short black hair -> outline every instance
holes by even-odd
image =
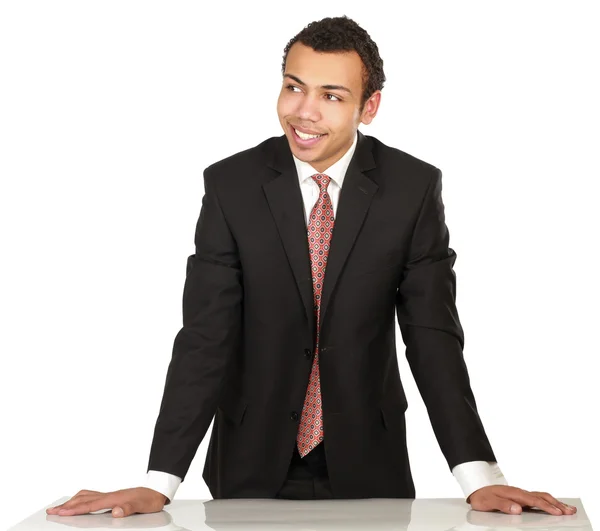
[[[386,79],[383,68],[383,63],[377,46],[368,33],[353,20],[344,15],[340,17],[328,17],[318,21],[311,22],[289,41],[284,50],[282,69],[282,75],[285,74],[286,59],[290,48],[298,41],[316,51],[333,52],[356,51],[362,60],[363,66],[362,71],[363,91],[361,97],[360,108],[361,112],[366,102],[375,91],[382,89]]]

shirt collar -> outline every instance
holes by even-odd
[[[299,180],[300,183],[310,178],[317,173],[325,173],[341,188],[348,167],[356,147],[358,135],[358,131],[355,135],[352,145],[341,158],[323,172],[318,172],[307,162],[302,161],[292,154],[296,167]]]

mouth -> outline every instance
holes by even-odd
[[[294,139],[295,143],[300,147],[312,147],[319,143],[327,134],[322,134],[317,137],[313,137],[307,138],[303,131],[297,129],[290,124],[291,135]],[[300,137],[297,132],[298,130],[305,138]]]

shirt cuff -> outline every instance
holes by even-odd
[[[508,485],[507,481],[496,462],[475,461],[458,464],[453,468],[452,472],[460,485],[466,500],[475,491],[486,486],[493,485]]]
[[[157,491],[167,497],[166,505],[170,504],[173,499],[178,488],[181,482],[181,478],[172,474],[160,471],[150,470],[147,473],[144,487]]]

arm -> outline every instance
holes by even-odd
[[[205,191],[195,233],[195,254],[189,258],[183,294],[183,326],[175,337],[171,361],[168,368],[164,390],[151,447],[147,471],[165,472],[184,480],[192,460],[216,412],[218,398],[229,361],[241,345],[242,294],[242,275],[237,246],[220,206],[215,178],[207,169],[204,173]]]
[[[162,494],[166,497],[165,505],[170,504],[173,499],[182,479],[177,476],[164,472],[153,470],[148,470],[145,480],[144,487],[154,490]]]
[[[477,490],[483,487],[493,485],[508,485],[507,481],[500,469],[498,464],[494,462],[478,461],[472,461],[459,464],[453,468],[452,473],[459,484],[465,497],[467,503],[470,503],[470,495]]]
[[[426,406],[435,435],[451,471],[459,464],[474,461],[497,462],[479,417],[463,355],[464,337],[455,303],[456,278],[452,268],[456,259],[456,253],[449,247],[449,233],[445,223],[444,207],[441,194],[442,188],[442,173],[436,168],[425,194],[415,225],[407,263],[398,287],[396,304],[398,321],[406,348],[406,356],[417,386]]]
[[[450,468],[459,478],[468,503],[476,510],[485,511],[499,510],[508,514],[519,514],[523,507],[537,507],[555,515],[576,513],[576,508],[567,506],[546,492],[528,491],[507,485],[499,470],[494,470],[496,460],[478,414],[463,356],[464,338],[455,303],[456,279],[452,268],[456,259],[456,253],[448,247],[449,233],[445,224],[444,207],[441,195],[441,171],[436,168],[428,187],[414,228],[409,258],[397,291],[397,306],[398,320],[406,349],[407,360],[427,409],[437,440]]]

